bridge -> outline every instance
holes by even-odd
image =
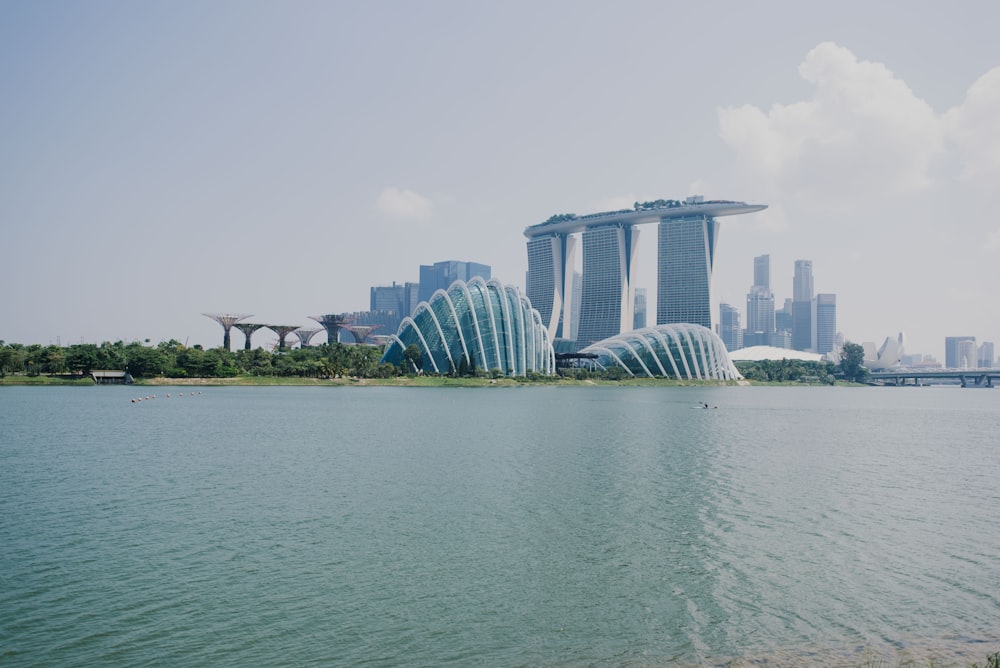
[[[943,370],[930,371],[908,370],[902,369],[871,372],[869,376],[870,381],[886,385],[905,386],[911,379],[913,385],[919,385],[921,380],[958,380],[962,387],[980,387],[993,388],[995,382],[1000,381],[1000,369],[991,368],[989,369]]]

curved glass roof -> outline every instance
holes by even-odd
[[[677,323],[645,328],[610,337],[582,349],[580,353],[592,353],[598,355],[596,362],[602,368],[619,366],[633,377],[666,377],[682,379],[719,380],[738,380],[742,377],[731,360],[721,339],[709,329],[701,325],[686,323]]]
[[[457,280],[446,290],[437,290],[428,301],[420,303],[411,316],[404,318],[397,333],[393,334],[381,360],[401,367],[405,363],[404,352],[409,345],[416,345],[421,353],[422,371],[432,373],[447,373],[460,367],[464,358],[466,366],[487,370],[498,369],[505,375],[525,376],[527,372],[554,373],[555,357],[548,333],[537,310],[533,309],[529,300],[518,288],[500,283],[496,278],[486,281],[477,276],[467,283]]]

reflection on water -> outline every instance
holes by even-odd
[[[0,539],[2,663],[59,665],[160,663],[448,665],[873,665],[876,659],[968,664],[1000,649],[1000,548],[997,438],[1000,393],[949,388],[528,388],[478,389],[322,388],[208,388],[197,398],[129,404],[130,388],[0,388]]]

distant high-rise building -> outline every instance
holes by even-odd
[[[995,360],[994,344],[991,342],[984,342],[979,346],[978,353],[978,366],[981,368],[993,368]]]
[[[740,313],[738,309],[726,303],[720,303],[720,314],[718,328],[718,333],[729,352],[741,349],[743,346],[743,332],[740,321]]]
[[[574,297],[578,297],[578,292],[574,290],[574,272],[576,239],[569,234],[553,234],[529,239],[527,246],[529,269],[526,280],[526,294],[532,305],[539,313],[552,338],[571,339],[576,338],[571,311]]]
[[[770,272],[769,253],[754,257],[754,280],[753,285],[770,291]]]
[[[411,314],[418,303],[418,296],[419,284],[410,282],[400,285],[394,282],[391,286],[374,286],[370,288],[370,312],[378,312],[377,322],[366,322],[357,324],[380,324],[383,333],[395,333],[403,319]],[[396,314],[395,320],[385,314],[390,311]]]
[[[974,369],[978,367],[977,352],[977,347],[974,340],[959,341],[957,346],[958,358],[958,363],[957,368],[968,369]]]
[[[647,324],[647,290],[644,288],[635,288],[635,302],[633,322],[633,330],[645,328]]]
[[[969,368],[967,356],[967,349],[962,351],[962,342],[971,342],[974,350],[975,346],[975,336],[945,337],[945,367],[951,369]],[[976,366],[976,356],[974,352],[972,358],[973,360],[972,367]]]
[[[456,261],[452,260],[439,262],[429,265],[420,265],[420,276],[418,302],[429,301],[434,293],[439,289],[447,290],[454,281],[459,280],[466,282],[477,276],[489,281],[491,277],[491,266],[473,262]]]
[[[583,272],[580,325],[577,339],[582,346],[629,331],[633,324],[634,290],[632,284],[633,254],[639,231],[630,225],[614,224],[585,230],[582,235],[583,247]]]
[[[754,286],[747,295],[747,317],[746,330],[750,333],[757,333],[768,334],[775,331],[774,295],[760,286]]]
[[[792,349],[804,351],[814,349],[813,330],[813,287],[812,260],[796,260],[795,265],[795,271],[793,281],[792,320]]]
[[[778,332],[786,332],[790,335],[792,328],[792,306],[793,302],[790,298],[786,298],[781,309],[775,311],[775,330]]]
[[[836,307],[836,294],[819,293],[815,298],[816,308],[816,344],[815,349],[817,353],[822,354],[833,351],[837,346]]]
[[[791,335],[790,330],[784,329],[786,330],[779,330],[769,335],[767,344],[773,347],[787,349],[791,349]]]

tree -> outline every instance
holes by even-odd
[[[411,368],[414,372],[418,372],[423,367],[423,358],[419,347],[415,344],[409,344],[404,350],[403,356],[408,372]]]
[[[860,344],[845,342],[841,351],[841,355],[840,368],[846,379],[858,382],[863,382],[868,374],[868,370],[863,366],[864,356],[864,349]]]

